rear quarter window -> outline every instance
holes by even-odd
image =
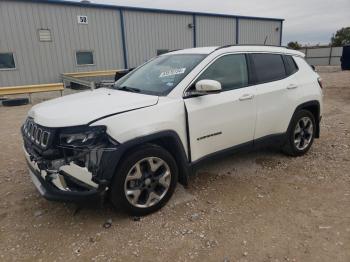
[[[255,81],[257,84],[261,83],[270,82],[282,79],[286,77],[287,76],[283,60],[281,55],[275,54],[252,54],[251,56],[254,67],[255,75]]]
[[[292,56],[286,55],[284,57],[283,55],[285,65],[286,73],[288,76],[293,74],[298,71],[298,67]]]

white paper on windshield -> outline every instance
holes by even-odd
[[[159,78],[161,78],[175,75],[182,74],[185,72],[186,68],[178,68],[176,69],[172,69],[168,71],[162,72],[159,76]]]

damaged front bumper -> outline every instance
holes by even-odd
[[[100,188],[96,183],[96,186],[87,190],[71,190],[67,185],[68,173],[57,171],[52,172],[48,172],[45,170],[40,170],[36,162],[32,161],[30,155],[25,151],[26,158],[29,169],[29,173],[32,180],[37,189],[43,197],[49,200],[57,201],[72,202],[77,202],[94,201],[98,202],[103,199],[104,193],[108,188]]]
[[[22,130],[24,141],[23,149],[28,166],[31,179],[38,190],[45,198],[49,200],[69,202],[85,202],[90,204],[93,201],[102,201],[108,189],[109,184],[114,173],[117,161],[113,161],[117,154],[117,147],[118,143],[107,138],[102,140],[95,145],[88,147],[83,147],[77,148],[60,146],[58,145],[43,149],[38,147],[39,142],[35,142],[35,136],[29,136]]]

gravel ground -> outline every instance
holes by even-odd
[[[320,139],[316,140],[308,154],[298,158],[291,158],[269,149],[231,156],[205,165],[190,180],[190,186],[186,189],[179,187],[171,202],[159,212],[140,219],[132,218],[107,205],[101,208],[79,209],[71,204],[48,202],[41,197],[30,181],[22,152],[19,129],[30,106],[10,108],[0,107],[1,131],[0,146],[0,261],[24,260],[29,261],[170,261],[350,261],[350,105],[350,72],[323,72],[322,76],[325,86],[325,106]],[[106,222],[110,227],[103,227]]]

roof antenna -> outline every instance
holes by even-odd
[[[268,35],[266,35],[264,43],[265,46],[266,44],[266,42],[268,38]]]

